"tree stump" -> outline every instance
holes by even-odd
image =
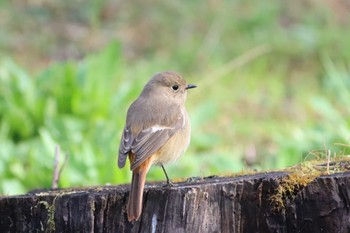
[[[210,177],[177,183],[175,187],[163,187],[164,183],[147,183],[145,190],[142,215],[139,221],[128,223],[125,211],[129,190],[129,185],[67,189],[31,192],[25,195],[0,197],[0,232],[191,232],[305,232],[309,233],[324,232],[350,232],[350,173],[341,173],[318,177],[304,186],[296,186],[283,192],[278,191],[289,173],[283,172],[274,172],[234,177]]]

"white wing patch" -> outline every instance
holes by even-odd
[[[158,131],[169,129],[174,129],[172,127],[168,127],[159,125],[155,125],[150,128],[152,133],[154,133]]]

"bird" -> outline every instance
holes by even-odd
[[[127,158],[129,158],[132,177],[128,201],[126,209],[128,221],[137,221],[140,217],[142,209],[143,192],[147,173],[152,165],[160,165],[162,168],[166,177],[168,185],[172,185],[163,165],[177,160],[185,151],[189,145],[191,129],[188,114],[185,107],[185,102],[188,90],[197,87],[196,85],[187,83],[180,75],[172,71],[166,71],[155,74],[147,83],[138,98],[131,104],[127,112],[126,121],[122,135],[119,149],[118,162],[118,168],[124,168]]]

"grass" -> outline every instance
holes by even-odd
[[[337,157],[335,152],[331,155],[331,150],[318,150],[317,152],[313,151],[312,154],[322,155],[322,157],[317,156],[317,159],[307,161],[285,169],[289,174],[281,180],[275,191],[275,194],[271,196],[270,200],[273,211],[277,213],[285,212],[289,201],[293,200],[303,189],[305,187],[310,183],[314,181],[318,176],[323,175],[329,175],[337,173],[345,172],[349,172],[350,158],[348,157]],[[341,145],[347,148],[350,146],[348,145]]]
[[[190,148],[176,164],[166,166],[171,178],[225,174],[250,169],[260,170],[285,168],[312,158],[310,151],[327,148],[344,156],[348,155],[346,148],[337,146],[337,143],[349,145],[350,121],[347,103],[350,96],[350,63],[349,46],[350,34],[346,22],[347,13],[323,3],[304,1],[282,3],[278,1],[268,4],[258,1],[211,2],[209,8],[197,1],[185,4],[159,2],[156,8],[145,2],[116,4],[108,0],[82,6],[76,2],[66,3],[43,2],[42,5],[32,2],[12,4],[4,1],[0,10],[4,17],[0,31],[0,133],[0,194],[21,194],[31,189],[51,186],[54,160],[55,146],[60,145],[61,149],[60,166],[69,157],[61,175],[59,186],[63,187],[114,184],[129,182],[130,174],[128,167],[122,170],[117,169],[116,162],[121,131],[124,125],[127,108],[140,92],[143,86],[154,73],[163,70],[175,70],[183,74],[186,80],[199,86],[188,94],[187,106],[192,126],[192,139]],[[152,168],[148,180],[164,179],[161,168]],[[21,15],[21,24],[14,19],[14,15]],[[43,33],[34,33],[39,27],[43,29]]]

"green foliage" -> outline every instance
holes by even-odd
[[[130,103],[129,99],[136,94],[132,87],[131,82],[124,79],[122,62],[120,58],[120,47],[117,43],[113,43],[100,54],[92,56],[78,63],[74,62],[53,65],[34,78],[27,74],[10,60],[4,59],[1,63],[1,77],[0,114],[1,124],[0,179],[6,181],[1,183],[0,191],[5,193],[9,192],[14,193],[21,192],[31,187],[50,187],[55,145],[61,145],[61,166],[65,156],[70,156],[67,165],[64,169],[61,178],[61,186],[82,185],[89,185],[109,182],[114,183],[124,181],[127,174],[116,175],[116,159],[120,133],[124,123],[125,111]]]

